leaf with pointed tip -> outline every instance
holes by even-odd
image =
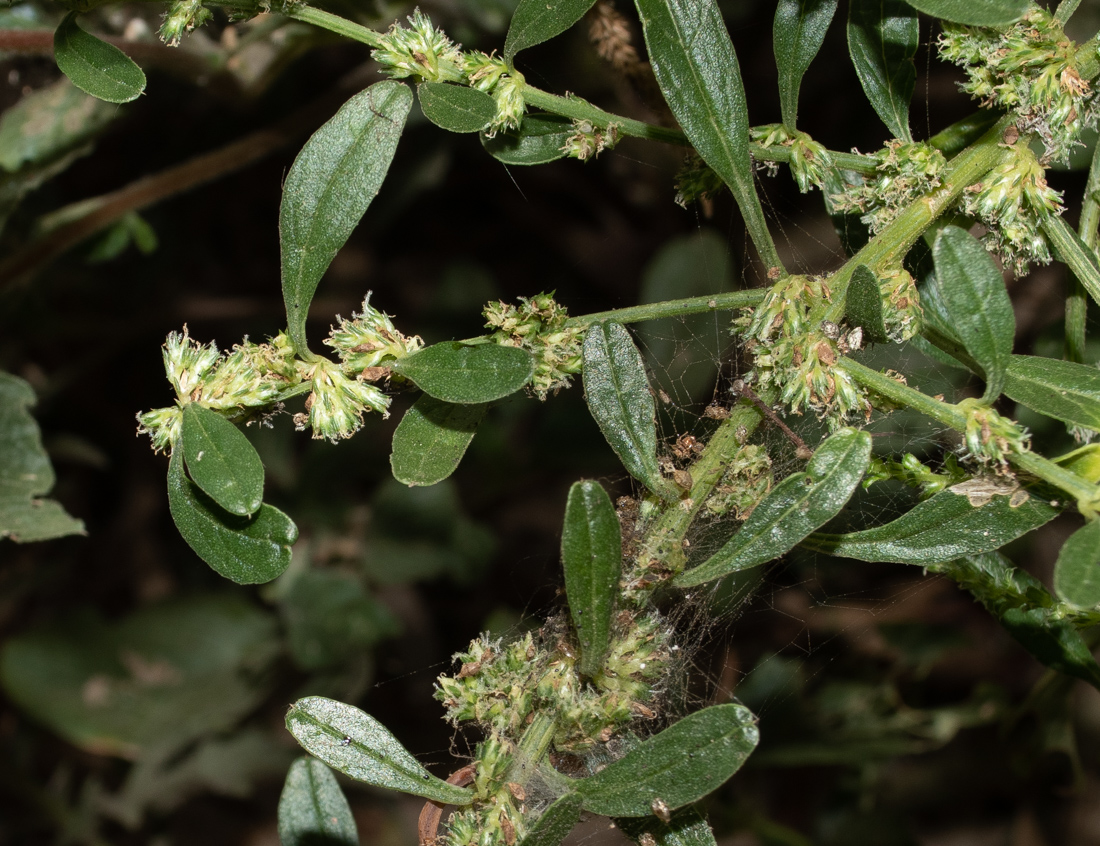
[[[1100,520],[1092,519],[1065,541],[1057,559],[1054,574],[1054,586],[1058,596],[1071,605],[1082,608],[1094,608],[1100,605]]]
[[[278,805],[278,834],[281,846],[358,846],[359,840],[355,821],[348,803],[331,770],[321,761],[307,757],[300,757],[292,764],[285,781]]]
[[[308,349],[305,328],[309,307],[322,276],[377,194],[388,171],[412,103],[412,91],[402,83],[388,80],[376,83],[348,100],[305,144],[288,173],[284,186],[279,221],[283,293],[287,314],[289,334],[299,353]]]
[[[693,806],[686,806],[673,813],[667,823],[654,816],[643,818],[622,818],[616,820],[616,825],[629,837],[637,843],[655,846],[716,846],[714,834],[706,820]]]
[[[1027,10],[1029,0],[906,0],[909,4],[919,11],[942,20],[965,25],[1002,28],[1018,20]]]
[[[498,132],[491,138],[482,132],[481,141],[486,151],[499,161],[507,165],[529,166],[543,164],[563,158],[566,154],[565,145],[568,138],[576,132],[569,119],[560,116],[541,113],[525,115],[518,129],[509,129]]]
[[[779,89],[783,122],[790,130],[796,128],[800,84],[809,66],[821,48],[828,28],[836,12],[838,0],[779,0],[773,24],[773,48],[779,75]]]
[[[583,676],[593,677],[602,670],[609,646],[613,606],[622,567],[621,527],[614,507],[604,488],[596,481],[584,481],[573,484],[568,496],[561,545],[568,604],[580,646],[579,671]]]
[[[713,556],[698,566],[681,574],[672,582],[677,586],[686,587],[721,578],[732,572],[748,569],[770,561],[786,553],[812,532],[836,516],[848,501],[868,468],[871,454],[871,436],[860,430],[844,429],[831,436],[818,447],[804,472],[790,475],[765,496],[735,535]]]
[[[325,697],[313,696],[301,699],[292,705],[286,716],[286,727],[304,749],[330,766],[357,780],[377,786],[408,793],[446,804],[467,805],[474,799],[472,789],[455,786],[433,776],[410,754],[382,724],[358,708]]]
[[[490,343],[470,344],[459,342],[444,342],[427,347],[394,363],[393,370],[411,381],[427,394],[445,402],[460,404],[482,404],[503,398],[523,388],[529,381],[534,371],[534,359],[530,354],[519,348]]]
[[[243,517],[231,514],[220,507],[184,474],[182,450],[173,450],[167,475],[170,513],[182,537],[200,557],[217,572],[239,584],[251,584],[268,582],[280,575],[290,565],[292,545],[298,536],[297,527],[284,513],[269,505],[263,505],[254,515]]]
[[[182,413],[181,447],[191,479],[221,507],[233,514],[243,516],[255,513],[262,504],[264,481],[264,468],[254,447],[237,427],[216,412],[193,402],[185,406]]]
[[[594,4],[596,0],[520,0],[512,16],[504,47],[504,58],[510,65],[516,52],[549,40],[566,31],[581,19]]]
[[[1100,370],[1084,364],[1035,356],[1012,355],[1008,364],[1004,392],[1008,397],[1040,413],[1071,425],[1100,431]]]
[[[583,347],[583,384],[589,409],[608,442],[631,474],[657,495],[667,496],[668,492],[660,476],[656,452],[656,408],[645,372],[644,363],[628,331],[619,323],[600,323],[590,327],[585,336]]]
[[[660,801],[671,810],[684,806],[705,796],[726,781],[743,765],[760,740],[755,718],[747,708],[736,703],[711,707],[695,712],[629,750],[624,757],[611,763],[594,775],[579,781],[576,789],[581,796],[586,810],[607,816],[644,817],[653,814],[654,803]]]
[[[635,0],[642,23],[646,46],[653,70],[665,99],[688,139],[701,157],[731,189],[756,249],[768,267],[782,267],[768,228],[756,190],[753,164],[750,153],[749,122],[745,92],[736,55],[716,0]]]
[[[986,380],[983,402],[992,402],[1002,393],[1011,356],[1015,330],[1014,312],[1001,275],[988,252],[980,242],[966,231],[956,226],[946,226],[937,234],[933,249],[935,272],[932,283],[947,311],[947,318],[954,333],[982,369]]]
[[[482,91],[469,87],[450,84],[425,82],[417,86],[418,99],[424,115],[434,124],[446,130],[457,133],[469,133],[478,132],[486,128],[496,115],[497,110],[494,98]]]
[[[458,466],[488,408],[487,404],[457,404],[447,403],[425,394],[419,398],[405,414],[394,433],[390,460],[394,478],[408,486],[424,486],[433,485],[449,477]]]
[[[865,341],[875,343],[887,343],[889,339],[884,320],[881,291],[879,283],[873,272],[863,264],[855,269],[848,288],[846,302],[846,316],[850,325],[861,328]]]
[[[994,495],[991,500],[980,506],[972,505],[965,489],[959,491],[949,488],[918,505],[901,517],[881,527],[843,535],[813,534],[802,543],[804,547],[831,555],[873,562],[896,562],[923,566],[995,550],[1051,520],[1060,510],[1033,495],[1020,504],[1009,495]]]
[[[863,89],[872,106],[894,136],[905,141],[912,141],[908,121],[909,108],[915,87],[916,73],[914,58],[919,46],[919,26],[916,12],[901,0],[850,0],[847,32],[850,56]]]
[[[559,846],[580,819],[583,804],[580,796],[573,791],[560,797],[541,814],[518,846]]]
[[[146,85],[146,78],[141,68],[120,49],[84,31],[77,23],[78,12],[69,12],[61,22],[54,34],[54,57],[59,69],[79,88],[86,93],[105,101],[118,104],[129,102],[141,95]]]

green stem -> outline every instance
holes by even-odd
[[[1097,503],[1100,498],[1100,491],[1096,485],[1067,469],[1043,457],[1031,452],[1023,452],[1010,455],[1008,460],[1017,468],[1043,480],[1069,494],[1082,512],[1095,511]]]
[[[939,150],[947,157],[951,158],[974,142],[994,124],[1001,116],[996,112],[983,109],[947,127],[929,138],[927,143]]]
[[[1064,26],[1079,6],[1081,0],[1063,0],[1059,4],[1055,13],[1054,19],[1059,25]]]
[[[885,229],[865,246],[830,279],[831,304],[824,316],[827,321],[840,323],[844,315],[847,288],[856,267],[866,265],[874,271],[900,265],[906,253],[928,227],[956,203],[967,187],[979,181],[987,173],[1007,161],[1015,154],[1013,150],[1002,145],[1002,135],[1014,118],[1010,116],[1004,116],[977,142],[950,161],[944,174],[941,186],[911,204]]]
[[[612,321],[625,324],[671,317],[676,317],[722,310],[731,310],[758,305],[766,293],[764,289],[753,289],[635,306],[583,315],[570,318],[565,325],[571,328],[584,328],[594,324]]]
[[[1084,361],[1086,338],[1087,300],[1085,288],[1076,274],[1071,274],[1070,289],[1067,293],[1065,323],[1066,337],[1065,356],[1067,360],[1080,363]],[[1100,223],[1100,143],[1094,150],[1083,200],[1078,229],[1078,233],[1085,244],[1094,250],[1097,246]]]
[[[519,742],[505,777],[505,781],[525,786],[546,756],[553,738],[557,730],[557,720],[544,712],[536,712],[532,721],[525,731]]]
[[[636,137],[684,146],[689,144],[681,130],[657,126],[640,121],[619,116],[599,108],[585,100],[574,95],[558,96],[525,83],[522,89],[522,95],[527,105],[575,120],[588,120],[600,126],[614,124],[622,135]]]
[[[323,28],[358,42],[377,48],[382,45],[382,35],[374,30],[353,22],[342,17],[307,5],[287,3],[280,11],[286,17]]]
[[[1052,214],[1040,215],[1040,228],[1052,247],[1056,257],[1067,265],[1086,292],[1100,304],[1100,266],[1094,249],[1083,242],[1061,216]]]

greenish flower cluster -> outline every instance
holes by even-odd
[[[511,846],[523,840],[527,832],[524,803],[525,789],[520,784],[506,781],[515,757],[515,748],[513,744],[497,735],[493,735],[477,745],[475,752],[477,764],[474,780],[476,802],[457,810],[450,816],[445,837],[446,846]]]
[[[808,193],[812,188],[824,188],[826,176],[831,164],[827,149],[804,132],[788,130],[783,124],[771,124],[750,128],[750,140],[763,146],[782,146],[789,149],[790,159],[788,163],[793,177],[798,185],[801,193]]]
[[[170,4],[163,23],[159,30],[159,36],[163,42],[169,46],[178,46],[182,36],[207,22],[212,16],[212,12],[204,7],[201,0],[177,0]]]
[[[522,348],[534,356],[537,365],[531,383],[532,389],[542,401],[548,393],[568,386],[572,376],[581,372],[583,365],[582,345],[585,329],[580,327],[567,328],[568,312],[555,301],[552,292],[520,299],[520,305],[514,306],[500,301],[488,304],[483,311],[487,328],[493,330],[488,338],[495,343]]]
[[[339,440],[349,438],[362,427],[364,413],[373,410],[387,417],[390,398],[373,384],[345,374],[338,365],[325,359],[319,359],[303,367],[303,380],[310,382],[311,390],[305,402],[306,412],[294,415],[295,428],[299,431],[311,428],[314,438],[328,440],[334,443]]]
[[[704,504],[705,512],[715,517],[730,515],[739,520],[747,519],[761,499],[770,491],[773,483],[772,462],[765,448],[756,444],[746,444],[739,449],[726,466],[722,478]]]
[[[423,343],[419,336],[406,337],[395,328],[390,316],[373,308],[370,304],[370,293],[364,300],[361,313],[353,313],[350,322],[337,315],[338,326],[332,329],[324,343],[333,348],[339,357],[346,372],[357,373],[369,382],[388,374],[387,364],[411,354],[422,348]]]
[[[1014,157],[989,173],[983,181],[967,188],[960,203],[963,212],[987,225],[988,231],[983,239],[987,247],[998,255],[1019,276],[1026,274],[1029,262],[1050,263],[1051,256],[1047,242],[1040,230],[1040,221],[1044,216],[1061,212],[1061,194],[1050,188],[1045,179],[1045,171],[1025,143],[1014,145]]]
[[[606,149],[613,149],[619,140],[618,126],[613,123],[604,128],[599,127],[588,120],[573,120],[574,134],[569,137],[561,149],[565,152],[566,156],[585,161],[589,158],[593,158]]]
[[[1025,427],[1000,415],[977,399],[971,398],[960,401],[956,406],[967,416],[963,442],[967,453],[963,456],[985,464],[991,464],[998,473],[1010,473],[1008,458],[1011,454],[1027,451],[1030,446],[1030,435]]]
[[[382,44],[372,52],[372,57],[382,66],[382,70],[394,78],[410,78],[417,81],[464,84],[491,95],[497,103],[497,114],[487,134],[491,137],[499,130],[518,127],[526,108],[523,96],[524,78],[500,58],[478,51],[465,52],[444,33],[436,28],[428,17],[417,9],[407,20],[410,26],[406,27],[397,22],[381,38]]]
[[[946,160],[942,152],[925,143],[907,143],[894,139],[873,155],[879,162],[876,168],[879,175],[874,179],[852,186],[845,192],[830,198],[837,211],[860,212],[862,221],[876,234],[889,225],[905,207],[940,186]]]
[[[734,320],[733,331],[743,337],[745,350],[753,356],[753,368],[744,378],[765,390],[773,388],[777,390],[779,402],[788,407],[791,413],[800,414],[808,408],[835,428],[854,415],[870,416],[871,407],[862,391],[845,371],[833,367],[847,346],[845,334],[838,328],[820,320],[815,327],[811,314],[819,312],[821,304],[829,300],[830,292],[823,277],[792,275],[779,280],[756,309],[746,309]]]
[[[1095,74],[1095,44],[1078,45],[1067,38],[1061,26],[1050,13],[1035,4],[1020,21],[1003,31],[945,23],[939,44],[941,57],[964,67],[968,78],[962,87],[985,105],[999,106],[1015,113],[1021,133],[1037,133],[1046,146],[1046,157],[1063,161],[1079,140],[1082,130],[1095,125],[1097,118],[1096,100],[1088,79]]]
[[[866,489],[875,483],[891,479],[896,480],[919,490],[921,499],[927,499],[950,486],[965,480],[968,475],[959,465],[955,455],[947,452],[941,472],[937,472],[923,463],[913,453],[907,453],[899,460],[891,457],[883,458],[872,456],[871,464],[861,486]]]
[[[902,343],[919,334],[922,325],[923,315],[917,285],[911,274],[901,266],[880,272],[879,284],[883,302],[883,322],[889,339],[896,343]]]
[[[724,188],[724,181],[694,153],[687,157],[676,178],[676,189],[675,202],[682,207],[686,208],[690,203],[697,202],[707,203],[716,194]]]

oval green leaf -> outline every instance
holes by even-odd
[[[740,768],[757,745],[759,736],[754,716],[747,708],[736,703],[710,707],[694,713],[631,749],[626,755],[592,776],[579,781],[577,787],[587,811],[608,816],[643,817],[653,814],[654,803],[660,801],[670,809],[676,809],[703,797],[722,784]]]
[[[652,491],[663,497],[669,494],[660,476],[656,452],[655,402],[647,380],[643,360],[628,331],[619,323],[600,323],[588,328],[583,345],[583,381],[586,399],[591,413],[612,448],[630,473]]]
[[[940,19],[964,25],[1002,28],[1021,18],[1028,8],[1028,0],[906,0],[910,5],[919,11]]]
[[[583,806],[581,798],[576,792],[570,792],[562,796],[549,806],[535,822],[518,846],[558,846],[570,832],[579,820]]]
[[[1054,587],[1057,594],[1066,602],[1079,608],[1094,608],[1100,605],[1100,520],[1092,519],[1066,540],[1059,554],[1054,570]]]
[[[394,478],[410,487],[434,485],[450,476],[458,466],[488,409],[488,404],[456,404],[440,401],[426,394],[419,398],[406,413],[394,432],[390,461]]]
[[[518,129],[501,131],[490,137],[483,133],[481,139],[484,148],[495,158],[505,164],[525,166],[544,164],[564,157],[566,141],[575,131],[570,120],[560,116],[545,114],[527,114]]]
[[[394,363],[393,371],[413,381],[424,393],[444,402],[460,404],[481,404],[503,398],[523,388],[529,381],[534,371],[534,358],[524,350],[490,343],[468,344],[461,342],[445,342],[429,346]]]
[[[863,264],[854,270],[847,292],[845,306],[847,319],[850,325],[861,328],[865,341],[875,343],[887,343],[889,338],[884,319],[880,286],[873,272]]]
[[[779,0],[773,24],[773,48],[779,75],[779,89],[783,122],[790,130],[796,128],[800,83],[809,66],[821,48],[828,28],[836,12],[838,0]]]
[[[510,64],[517,52],[551,39],[566,31],[579,21],[594,4],[596,0],[520,0],[512,17],[504,46],[504,58]]]
[[[871,436],[860,430],[848,429],[838,431],[819,446],[804,473],[795,473],[783,480],[760,502],[736,534],[718,552],[700,565],[678,576],[673,583],[681,588],[717,579],[733,572],[751,568],[772,560],[786,553],[812,532],[837,515],[850,498],[869,466],[871,453]]]
[[[642,23],[649,58],[661,90],[673,114],[696,151],[731,189],[755,246],[767,267],[782,267],[768,228],[756,190],[749,138],[749,122],[744,88],[735,51],[715,0],[635,0]]]
[[[486,128],[496,115],[496,101],[488,94],[473,88],[449,84],[425,82],[418,85],[417,92],[420,105],[425,116],[434,124],[446,130],[457,133],[467,133],[478,132]]]
[[[237,427],[216,412],[193,402],[184,407],[182,415],[181,447],[190,477],[203,491],[220,506],[233,514],[244,516],[255,513],[262,504],[264,481],[264,468],[256,450]]]
[[[1008,366],[1004,393],[1012,399],[1040,413],[1071,425],[1100,430],[1100,372],[1097,368],[1069,361],[1032,356],[1012,355]]]
[[[59,69],[83,92],[108,102],[120,104],[136,99],[145,90],[146,78],[140,67],[118,48],[84,31],[77,23],[77,12],[69,12],[61,22],[54,34],[54,56]]]
[[[297,526],[283,513],[270,505],[263,505],[256,514],[249,517],[236,516],[222,509],[184,474],[182,451],[176,449],[171,456],[168,474],[168,489],[170,513],[182,537],[201,558],[218,573],[239,584],[267,583],[286,570],[291,561],[291,547],[298,535]]]
[[[412,91],[404,84],[389,80],[376,83],[348,100],[334,116],[311,136],[296,158],[285,180],[279,220],[283,293],[290,337],[300,352],[307,349],[305,325],[309,306],[322,276],[379,191],[391,163],[412,103]]]
[[[330,766],[357,780],[377,786],[408,793],[446,804],[467,805],[474,799],[473,790],[449,784],[431,775],[397,740],[382,724],[358,708],[328,698],[313,696],[298,700],[286,714],[286,727],[304,749]]]
[[[278,835],[281,846],[358,846],[359,840],[356,825],[350,807],[331,770],[322,761],[302,756],[294,762],[288,772],[278,807]]]
[[[889,562],[928,565],[995,550],[1051,520],[1060,510],[1035,496],[1029,496],[1025,502],[1015,504],[1011,495],[994,495],[991,500],[980,506],[971,505],[969,493],[950,488],[921,503],[901,517],[881,527],[844,535],[812,534],[802,545],[810,549],[836,556],[875,562]]]
[[[597,481],[582,481],[574,484],[569,492],[562,535],[561,548],[568,604],[580,646],[579,673],[592,678],[603,669],[609,645],[613,605],[621,572],[622,559],[621,530],[615,509],[608,494]]]
[[[990,403],[1002,393],[1011,356],[1015,330],[1014,312],[1001,275],[989,253],[977,239],[957,226],[946,226],[937,235],[933,248],[935,271],[932,281],[946,310],[949,323],[956,336],[983,370],[986,382],[983,400]]]
[[[646,818],[623,818],[616,820],[616,824],[626,835],[639,844],[652,842],[653,846],[715,846],[716,841],[712,829],[703,816],[691,805],[674,812],[667,823],[654,816]],[[652,841],[645,838],[648,833]]]
[[[872,106],[894,136],[905,141],[912,141],[908,120],[909,107],[915,87],[916,73],[914,58],[919,45],[919,26],[916,12],[901,0],[850,0],[847,33],[850,56],[863,89]]]

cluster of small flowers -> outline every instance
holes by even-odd
[[[923,313],[920,303],[918,288],[912,275],[902,267],[896,267],[880,273],[880,290],[883,301],[883,321],[888,336],[894,343],[903,343],[919,333],[922,325]]]
[[[1003,31],[945,23],[939,44],[941,56],[964,67],[968,78],[962,88],[987,105],[995,105],[1015,112],[1020,132],[1038,134],[1046,146],[1046,157],[1056,160],[1066,159],[1072,147],[1079,144],[1082,130],[1095,125],[1097,120],[1096,99],[1082,69],[1082,64],[1095,65],[1095,45],[1078,45],[1067,38],[1062,28],[1049,12],[1033,4],[1022,20]]]
[[[683,208],[694,202],[707,203],[724,188],[724,181],[694,153],[687,157],[676,178],[676,187],[675,202]]]
[[[1011,454],[1028,451],[1030,444],[1030,434],[1026,428],[1007,418],[1003,417],[976,398],[969,398],[959,402],[957,406],[967,417],[964,435],[965,453],[963,457],[992,465],[998,474],[1011,474],[1008,459]]]
[[[599,127],[588,120],[573,120],[574,134],[569,137],[561,149],[565,152],[567,157],[577,158],[582,161],[593,158],[606,149],[613,149],[619,140],[618,126],[613,123],[604,128]]]
[[[814,188],[823,188],[831,163],[827,149],[804,132],[790,130],[782,124],[771,124],[750,128],[750,140],[765,147],[782,146],[789,149],[790,159],[788,163],[793,177],[798,185],[801,193],[807,193]]]
[[[735,519],[746,520],[761,499],[770,491],[773,483],[772,462],[765,448],[756,444],[746,444],[741,447],[727,465],[722,478],[703,506],[710,516],[719,517],[732,514]]]
[[[960,202],[961,211],[987,225],[988,230],[983,239],[989,249],[997,254],[1019,276],[1025,275],[1030,262],[1050,263],[1051,256],[1047,242],[1040,231],[1039,222],[1045,215],[1061,213],[1061,194],[1050,188],[1045,179],[1045,172],[1032,151],[1024,143],[1013,146],[1014,158],[993,170],[982,182],[968,187]]]
[[[946,165],[946,159],[940,151],[924,143],[906,143],[893,138],[873,156],[880,162],[877,166],[878,175],[875,179],[852,186],[847,191],[829,198],[837,211],[861,212],[861,221],[876,235],[889,225],[906,206],[941,185],[940,178]]]
[[[390,316],[371,307],[369,292],[363,303],[361,313],[354,313],[349,321],[337,316],[338,326],[333,328],[324,343],[334,349],[348,373],[359,373],[360,377],[368,381],[376,381],[389,373],[383,365],[387,362],[402,358],[415,352],[423,347],[422,339],[418,336],[406,337],[395,328]]]
[[[499,301],[488,304],[483,311],[487,328],[494,330],[489,337],[494,343],[519,347],[531,353],[536,359],[536,369],[531,381],[532,390],[543,401],[548,393],[568,386],[572,376],[581,372],[583,365],[582,346],[585,329],[579,327],[567,328],[568,312],[555,301],[552,292],[521,299],[518,307]]]
[[[506,779],[516,751],[514,744],[494,733],[477,745],[474,756],[477,763],[474,778],[474,787],[477,799],[473,804],[456,810],[450,817],[444,842],[449,846],[514,846],[528,834],[524,802],[526,791],[519,783],[508,783]]]
[[[178,45],[183,35],[206,23],[212,16],[212,12],[204,7],[201,0],[175,0],[169,7],[158,33],[160,38],[166,45],[174,47]]]
[[[372,56],[392,78],[411,78],[417,81],[467,84],[494,97],[498,113],[487,133],[491,136],[500,130],[518,127],[526,108],[522,93],[524,82],[522,75],[509,68],[501,58],[478,51],[465,52],[443,32],[435,28],[430,19],[418,9],[407,19],[410,27],[395,23],[381,39],[381,45],[372,52]]]

